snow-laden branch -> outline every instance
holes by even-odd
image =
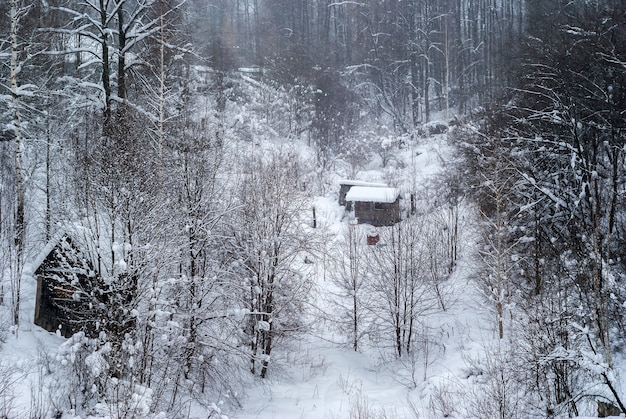
[[[127,44],[121,52],[121,54],[124,54],[131,50],[136,44],[151,36],[159,31],[159,27],[154,27],[147,31],[141,31],[133,32],[127,39]]]
[[[346,0],[348,1],[344,1],[331,3],[328,5],[329,8],[332,7],[348,5],[365,6],[365,3],[355,1],[351,0]]]
[[[80,29],[81,31],[87,29],[85,28],[93,27],[102,35],[107,27],[102,26],[101,22],[95,19],[87,13],[83,13],[66,7],[57,7],[53,9],[56,10],[61,11],[74,16],[73,21],[85,20],[88,22],[81,27],[76,29],[72,29],[64,30],[70,33],[79,33],[82,35],[88,36],[89,32],[76,32]],[[59,31],[62,29],[57,29],[55,30]]]
[[[157,116],[143,108],[143,107],[137,104],[120,98],[116,95],[112,95],[111,98],[114,102],[121,103],[133,109],[150,120],[151,122],[155,123],[159,122],[159,118]]]
[[[346,67],[346,74],[352,74],[357,71],[363,69],[372,69],[370,68],[378,69],[378,67],[376,67],[371,64],[367,63],[353,65]]]
[[[31,84],[26,84],[18,86],[17,86],[12,93],[12,94],[16,96],[27,97],[33,97],[35,96],[35,92],[39,89],[37,85]]]
[[[82,88],[94,89],[99,91],[102,93],[104,93],[104,89],[103,88],[100,84],[86,81],[81,81],[83,82],[80,82],[76,85]]]
[[[92,24],[87,23],[79,27],[71,29],[57,28],[45,29],[41,29],[42,32],[75,36],[77,35],[93,40],[98,43],[102,42],[101,41],[101,37],[97,34],[89,31],[88,29],[92,27]]]
[[[137,6],[136,8],[130,16],[126,27],[122,29],[126,33],[138,22],[140,21],[140,17],[146,13],[147,8],[151,4],[147,4],[149,5]],[[156,17],[158,18],[153,19],[153,22],[160,22],[160,16]]]
[[[103,62],[102,61],[101,57],[96,54],[93,55],[97,58],[89,60],[82,63],[80,65],[78,68],[78,70],[80,70],[88,67],[95,64],[100,64]]]
[[[534,187],[546,196],[557,205],[557,207],[567,208],[566,203],[562,199],[558,197],[551,191],[547,188],[539,186],[534,178],[531,177],[527,174],[520,171],[520,175],[526,180]]]
[[[604,53],[599,53],[598,56],[605,60],[608,63],[620,66],[626,69],[626,61],[624,61],[614,56],[609,55]]]

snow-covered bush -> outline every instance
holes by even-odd
[[[112,346],[103,331],[98,338],[89,338],[82,332],[78,332],[60,346],[56,358],[52,375],[54,379],[48,385],[52,403],[56,411],[61,412],[71,411],[77,414],[90,414],[117,417],[135,417],[150,413],[153,402],[151,389],[138,383],[136,375],[135,355],[140,347],[127,336],[117,354],[112,354]],[[116,373],[111,366],[111,362],[118,362],[122,358],[126,365],[125,371],[130,372],[121,377],[115,377]]]
[[[527,404],[528,399],[523,382],[519,380],[519,372],[523,370],[517,362],[518,357],[505,345],[497,344],[493,346],[486,346],[480,355],[466,358],[466,362],[469,369],[467,391],[463,398],[463,405],[465,409],[464,417],[473,418],[498,418],[503,419],[525,417],[530,417]]]
[[[53,374],[56,379],[51,382],[50,392],[53,405],[57,411],[62,412],[70,410],[77,412],[91,413],[95,411],[97,404],[101,402],[104,397],[109,378],[108,374],[110,369],[107,359],[111,348],[105,337],[94,339],[88,338],[84,332],[78,332],[60,346],[56,358]]]
[[[16,384],[22,375],[16,366],[7,362],[0,360],[0,417],[5,418],[11,417],[17,413],[13,410],[15,399],[17,395]]]

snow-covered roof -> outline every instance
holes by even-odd
[[[84,228],[76,224],[71,223],[67,223],[58,231],[50,239],[32,259],[26,261],[24,268],[24,274],[32,276],[58,244],[66,237],[73,243],[85,252],[85,255],[90,255],[90,252],[93,252],[93,245],[88,242]],[[89,262],[94,263],[93,259]]]
[[[353,186],[346,195],[346,201],[359,202],[368,202],[391,203],[395,202],[399,196],[399,189],[395,188],[385,187]]]
[[[45,245],[37,254],[32,260],[26,262],[23,270],[25,275],[34,275],[35,272],[44,261],[48,255],[52,252],[54,248],[59,242],[66,233],[62,231],[54,235],[52,239],[48,241]]]
[[[339,180],[339,184],[342,185],[358,186],[371,187],[376,187],[380,188],[381,187],[385,188],[389,186],[388,185],[381,183],[377,183],[361,181],[356,180],[342,179],[343,180]]]
[[[242,73],[262,73],[263,71],[264,70],[260,67],[253,66],[251,67],[242,67],[238,68],[238,71]]]

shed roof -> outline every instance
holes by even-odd
[[[34,275],[34,274],[48,256],[54,249],[58,244],[65,234],[64,232],[60,232],[55,235],[52,239],[48,241],[45,245],[35,257],[35,258],[26,263],[24,269],[24,273],[30,275]]]
[[[383,183],[378,183],[370,182],[355,180],[345,179],[341,179],[339,182],[340,185],[357,186],[381,187],[388,187],[388,185]]]
[[[359,202],[368,202],[391,203],[395,202],[399,196],[399,189],[396,188],[384,187],[353,186],[346,195],[346,201]]]

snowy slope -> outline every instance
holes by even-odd
[[[47,331],[33,324],[36,287],[36,282],[27,269],[22,284],[22,300],[20,328],[17,332],[13,329],[6,335],[6,340],[0,347],[0,390],[6,389],[4,399],[2,405],[8,406],[8,411],[0,412],[0,416],[4,415],[9,418],[19,418],[37,414],[47,416],[51,413],[41,409],[48,405],[45,387],[42,383],[49,371],[47,361],[50,357],[54,357],[59,346],[65,339]]]
[[[340,345],[346,339],[336,332],[332,325],[320,318],[311,332],[296,347],[293,356],[279,361],[284,371],[251,390],[242,412],[233,412],[230,417],[243,419],[271,418],[416,417],[443,417],[451,407],[446,405],[445,392],[455,392],[467,382],[466,360],[481,352],[483,342],[493,339],[494,335],[487,313],[482,307],[483,298],[472,283],[473,267],[471,263],[473,250],[471,232],[463,238],[462,258],[446,285],[450,303],[447,309],[429,318],[429,327],[438,337],[430,346],[429,355],[402,362],[367,345],[357,353],[347,345]],[[384,182],[409,191],[412,182],[426,186],[440,171],[450,150],[443,136],[437,136],[401,151],[402,164],[395,167],[382,168],[374,162],[357,176],[360,180]],[[315,203],[324,225],[334,240],[341,240],[342,224],[349,222],[336,201],[337,184],[326,196],[316,198]],[[324,295],[333,292],[334,284],[324,278],[322,269],[318,269],[316,307],[324,307]]]

